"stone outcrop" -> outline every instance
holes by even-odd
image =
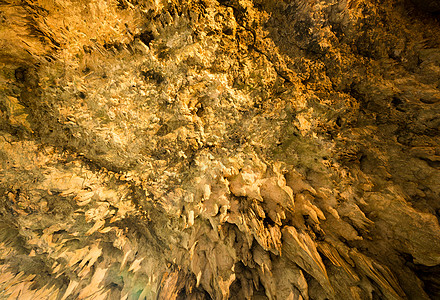
[[[342,1],[202,0],[198,1],[108,0],[0,0],[0,228],[0,297],[10,299],[435,299],[440,297],[440,53],[438,1],[383,1],[364,0]]]

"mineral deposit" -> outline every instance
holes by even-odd
[[[0,0],[0,299],[238,299],[440,299],[440,1],[357,0]]]

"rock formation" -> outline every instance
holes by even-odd
[[[0,298],[9,299],[440,299],[440,46],[439,1],[361,0],[153,0],[0,0]]]

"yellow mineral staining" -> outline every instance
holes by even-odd
[[[162,0],[24,1],[6,0],[0,6],[0,299],[237,299],[438,299],[440,227],[438,223],[439,169],[438,133],[440,57],[437,20],[403,1],[282,1],[232,0],[174,1]]]

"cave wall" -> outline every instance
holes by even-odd
[[[203,0],[199,1],[131,0],[34,0],[4,0],[0,2],[0,228],[0,297],[15,299],[432,299],[440,297],[440,137],[440,29],[435,0],[414,5],[411,1],[323,1]]]

